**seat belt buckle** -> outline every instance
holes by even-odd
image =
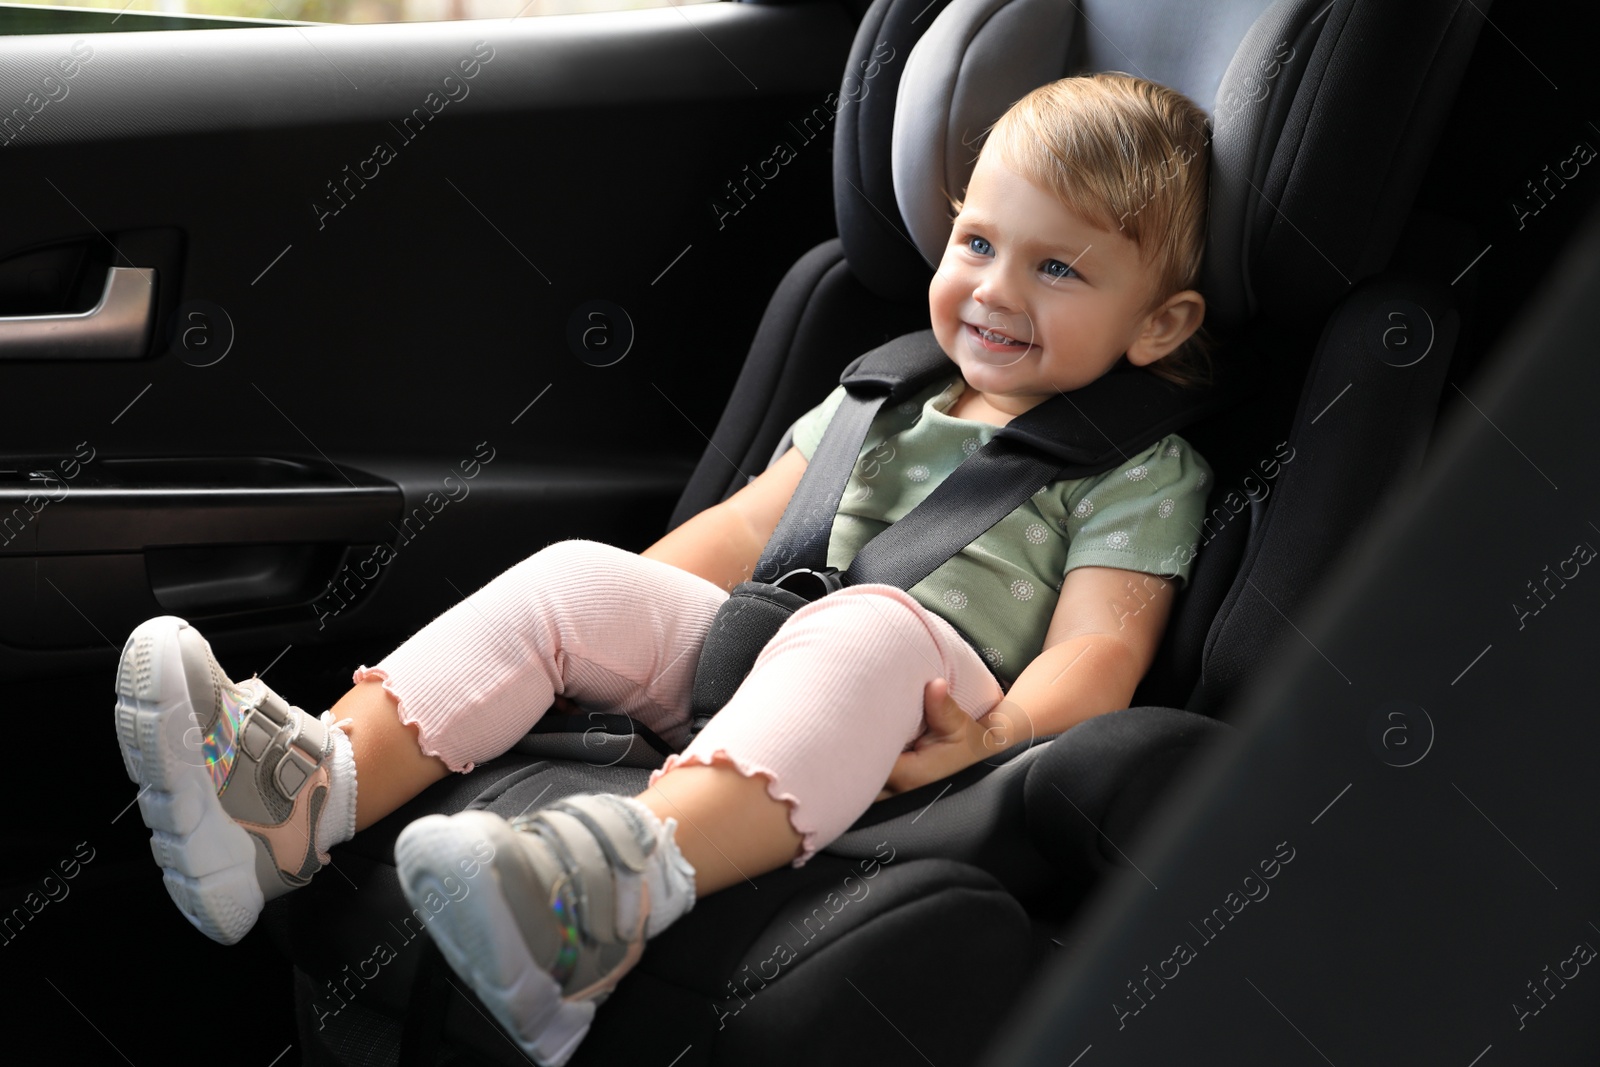
[[[819,570],[802,567],[788,572],[777,579],[773,584],[778,587],[794,593],[809,601],[815,601],[844,587],[841,573],[837,568],[825,567]]]

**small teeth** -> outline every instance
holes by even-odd
[[[979,327],[975,327],[983,338],[994,343],[1020,343],[1005,335]]]

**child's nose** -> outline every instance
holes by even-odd
[[[976,287],[973,294],[974,300],[988,310],[999,312],[1003,311],[1007,312],[1016,310],[1017,305],[1004,278],[996,274],[988,274]]]

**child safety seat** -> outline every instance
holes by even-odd
[[[784,454],[793,422],[840,381],[848,390],[773,541],[798,534],[805,582],[889,580],[906,588],[983,531],[966,468],[998,471],[982,496],[997,519],[1016,505],[1005,498],[1116,454],[1046,403],[996,434],[981,465],[967,462],[915,511],[832,579],[824,565],[828,527],[873,410],[913,390],[934,358],[927,342],[927,286],[950,231],[944,193],[965,189],[981,131],[1030,89],[1069,74],[1119,69],[1175,87],[1209,110],[1213,133],[1209,236],[1201,286],[1225,373],[1213,391],[1173,395],[1147,374],[1114,372],[1077,392],[1123,449],[1181,427],[1218,476],[1193,571],[1134,704],[877,805],[802,869],[785,867],[708,898],[656,940],[603,1006],[571,1065],[654,1062],[688,1065],[973,1063],[1001,1026],[1018,991],[1056,945],[1050,936],[1110,868],[1187,756],[1228,729],[1218,720],[1292,626],[1345,539],[1420,467],[1458,330],[1450,278],[1472,256],[1471,235],[1407,226],[1409,209],[1489,5],[1446,0],[1212,0],[875,0],[858,28],[846,76],[878,66],[870,94],[853,87],[834,134],[837,236],[800,257],[772,297],[719,425],[673,516],[672,526],[735,493],[750,469]],[[304,1062],[526,1063],[408,919],[393,867],[393,839],[415,817],[473,807],[512,816],[580,791],[638,791],[669,749],[641,725],[605,711],[546,717],[512,752],[438,784],[334,852],[346,879],[324,878],[268,904],[262,920],[293,962]],[[730,693],[747,648],[713,655],[695,699],[702,718]],[[380,943],[391,949],[383,968],[363,968]],[[939,528],[959,514],[972,526]]]

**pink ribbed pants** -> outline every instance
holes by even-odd
[[[588,708],[626,713],[679,749],[688,736],[692,685],[705,633],[728,592],[697,575],[607,544],[568,539],[550,545],[511,568],[425,626],[374,667],[355,670],[355,683],[378,679],[398,703],[401,722],[418,725],[421,750],[460,772],[510,749],[551,706],[560,694]],[[770,796],[788,803],[791,823],[804,840],[795,867],[842,834],[870,807],[900,754],[924,729],[924,687],[934,677],[945,677],[955,702],[976,718],[986,715],[1005,695],[985,663],[952,625],[897,588],[877,584],[848,587],[794,612],[762,651],[741,687],[694,741],[650,776],[651,785],[679,763],[729,763],[744,775],[765,774]]]

